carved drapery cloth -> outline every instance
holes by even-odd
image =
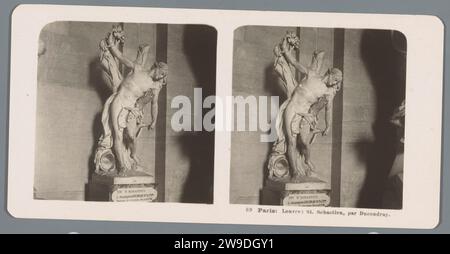
[[[109,118],[109,113],[110,105],[116,95],[118,89],[123,79],[118,61],[110,52],[105,39],[100,42],[100,61],[102,69],[102,74],[105,81],[112,92],[111,96],[106,101],[103,108],[101,120],[102,121],[103,133],[99,139],[94,162],[96,166],[95,170],[98,173],[104,173],[115,169],[115,157],[112,151],[113,141],[112,133]],[[101,158],[109,158],[107,162]]]

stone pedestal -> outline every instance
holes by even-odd
[[[153,176],[139,172],[131,173],[126,176],[114,175],[101,175],[94,173],[88,185],[88,195],[87,200],[92,201],[126,202],[155,202],[157,197],[156,183]]]
[[[294,206],[326,207],[330,205],[330,197],[331,189],[328,183],[316,178],[306,177],[295,181],[283,180],[273,180],[271,179],[267,180],[262,192],[262,205],[271,205]]]

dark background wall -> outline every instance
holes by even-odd
[[[344,84],[341,92],[342,102],[335,104],[334,113],[341,117],[334,120],[333,125],[342,125],[342,130],[338,133],[331,133],[326,137],[318,137],[312,149],[312,157],[318,172],[332,183],[333,191],[337,197],[337,206],[352,207],[379,207],[380,199],[386,176],[395,155],[396,139],[394,127],[389,124],[389,119],[395,107],[400,104],[404,97],[405,57],[393,48],[389,31],[367,30],[343,30],[341,34],[336,29],[328,29],[248,26],[239,28],[235,32],[233,82],[233,94],[245,96],[254,95],[281,96],[280,105],[285,98],[280,89],[279,81],[273,70],[273,46],[281,40],[287,30],[298,31],[301,42],[300,61],[304,64],[310,63],[312,53],[316,48],[326,50],[325,68],[335,66],[344,70]],[[260,132],[233,132],[232,137],[231,183],[230,198],[231,203],[258,204],[266,170],[268,156],[271,145],[259,141]],[[333,148],[341,153],[340,158],[333,157]],[[323,126],[323,111],[321,117]]]
[[[381,206],[381,199],[387,175],[392,165],[396,152],[398,141],[395,128],[389,121],[395,108],[400,105],[405,96],[406,56],[397,49],[406,49],[406,38],[401,34],[396,33],[395,45],[392,39],[393,33],[387,30],[350,30],[345,30],[344,71],[345,82],[344,87],[343,109],[342,164],[342,178],[341,205],[347,207],[358,207],[373,208]]]
[[[194,88],[202,88],[202,100],[208,96],[215,95],[216,63],[216,48],[217,34],[215,29],[209,26],[189,25],[168,25],[168,36],[167,59],[170,70],[167,89],[167,120],[168,125],[166,133],[167,137],[166,144],[166,202],[185,202],[194,203],[203,202],[212,203],[213,193],[214,158],[214,132],[184,131],[175,133],[170,126],[170,122],[173,115],[178,109],[171,109],[170,104],[173,98],[179,95],[187,96],[191,101],[191,106],[194,107]],[[191,115],[191,125],[194,123],[194,115]],[[195,116],[203,118],[201,114]]]
[[[51,199],[84,200],[85,186],[93,169],[93,155],[97,141],[101,134],[100,116],[103,104],[110,94],[101,78],[98,63],[98,44],[112,28],[112,23],[59,22],[46,25],[41,34],[41,39],[45,44],[47,51],[39,58],[37,113],[37,126],[35,192],[36,198]],[[168,85],[159,101],[160,109],[168,109],[159,111],[158,121],[169,123],[175,110],[170,109],[170,100],[177,95],[184,95],[193,99],[193,87],[203,87],[205,96],[215,93],[216,31],[211,27],[182,25],[164,25],[166,33],[160,34],[161,25],[149,24],[127,24],[123,24],[126,36],[124,54],[131,59],[135,59],[138,45],[145,43],[150,44],[149,63],[153,62],[161,55],[165,56],[169,69]],[[143,130],[138,140],[138,154],[144,166],[148,167],[149,173],[155,174],[156,161],[164,161],[163,174],[156,180],[162,183],[165,202],[212,202],[214,143],[213,133],[176,133],[167,125],[165,130],[149,131]],[[150,121],[148,113],[145,121]],[[201,141],[196,140],[196,136],[201,137]],[[155,51],[160,49],[158,57]]]

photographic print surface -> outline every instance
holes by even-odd
[[[295,27],[245,26],[237,29],[234,34],[233,94],[235,99],[235,122],[247,121],[247,125],[232,133],[232,143],[230,201],[236,204],[291,205],[402,209],[403,143],[407,43],[406,38],[401,32],[389,30]]]
[[[410,228],[433,228],[439,223],[440,193],[443,51],[443,26],[437,17],[417,15],[282,12],[38,5],[20,5],[12,15],[8,174],[8,213],[17,218],[271,225]]]
[[[129,201],[213,203],[214,132],[207,132],[202,129],[186,129],[181,131],[170,124],[179,108],[172,108],[172,102],[183,99],[194,102],[194,89],[200,90],[200,98],[215,94],[215,72],[217,32],[213,27],[201,25],[180,25],[127,23],[77,22],[62,21],[47,24],[40,34],[39,43],[36,143],[36,159],[34,193],[36,199],[50,200]],[[187,105],[182,105],[189,114],[184,117],[193,118],[192,108]]]

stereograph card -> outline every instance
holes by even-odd
[[[212,10],[40,5],[21,5],[15,9],[12,18],[9,148],[8,210],[13,217],[21,218],[245,224],[409,228],[434,228],[439,224],[443,69],[443,23],[435,16],[331,13]]]

